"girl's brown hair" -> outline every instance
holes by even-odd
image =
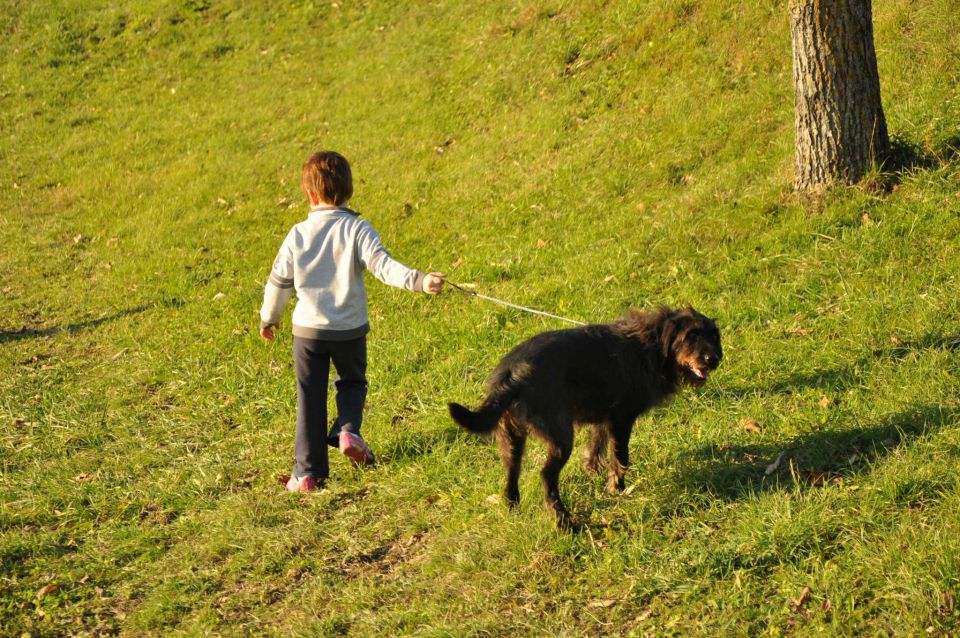
[[[322,151],[312,154],[303,166],[301,181],[301,185],[305,193],[337,206],[344,204],[353,194],[352,172],[348,161],[341,155],[333,151]]]

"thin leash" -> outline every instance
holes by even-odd
[[[500,299],[482,294],[465,288],[448,280],[444,280],[446,284],[467,295],[489,301],[512,308],[525,312],[559,320],[578,325],[587,325],[586,323],[576,320],[556,315],[524,306],[519,305]]]

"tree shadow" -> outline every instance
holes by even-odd
[[[24,327],[13,331],[0,331],[0,344],[27,339],[50,337],[64,333],[73,333],[84,330],[96,328],[104,324],[129,316],[138,314],[154,308],[182,307],[185,303],[178,299],[170,299],[157,302],[144,304],[95,319],[77,322],[64,326],[58,326],[42,329],[37,329]]]
[[[960,155],[960,134],[956,134],[939,141],[935,146],[929,147],[895,135],[890,138],[890,149],[879,168],[878,174],[864,180],[868,189],[889,192],[908,175],[915,171],[935,169],[956,160]]]
[[[960,416],[960,410],[953,406],[923,405],[910,408],[892,415],[873,427],[811,432],[799,435],[787,443],[762,443],[742,445],[711,444],[684,454],[677,482],[679,487],[729,501],[764,492],[816,488],[867,473],[876,461],[922,435],[936,431]]]

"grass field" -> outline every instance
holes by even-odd
[[[792,193],[793,120],[789,38],[785,3],[699,0],[421,2],[213,0],[0,0],[0,635],[409,635],[436,636],[600,635],[889,636],[960,634],[960,18],[954,0],[876,0],[873,16],[887,123],[909,163],[878,169],[866,184],[807,200]],[[361,472],[335,457],[329,489],[311,496],[285,494],[276,479],[291,467],[295,402],[288,312],[278,341],[266,344],[256,333],[262,288],[281,238],[307,211],[298,188],[300,164],[316,148],[335,148],[351,159],[357,181],[354,205],[374,223],[397,258],[418,268],[444,271],[488,294],[587,321],[609,321],[631,306],[688,303],[719,321],[727,358],[712,380],[637,422],[626,494],[614,497],[572,461],[560,480],[565,499],[590,530],[575,536],[556,532],[536,475],[544,450],[534,442],[525,461],[520,509],[509,513],[498,498],[504,477],[493,445],[460,432],[444,412],[447,400],[476,404],[488,371],[514,343],[559,324],[448,292],[435,299],[370,284],[370,391],[365,432],[381,463]]]

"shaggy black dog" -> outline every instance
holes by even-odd
[[[719,330],[714,322],[691,308],[679,310],[664,308],[652,311],[632,311],[613,323],[542,333],[518,345],[501,361],[488,380],[488,396],[476,412],[455,403],[448,404],[452,419],[474,433],[494,432],[507,473],[504,495],[511,508],[519,502],[518,480],[526,438],[531,431],[547,443],[547,460],[541,472],[547,502],[555,511],[560,528],[577,528],[559,497],[558,476],[573,450],[574,424],[592,424],[592,431],[583,461],[587,469],[599,473],[608,437],[613,440],[609,460],[607,490],[613,492],[622,490],[628,461],[628,446],[633,424],[639,415],[663,402],[677,391],[681,381],[700,386],[723,359]]]

